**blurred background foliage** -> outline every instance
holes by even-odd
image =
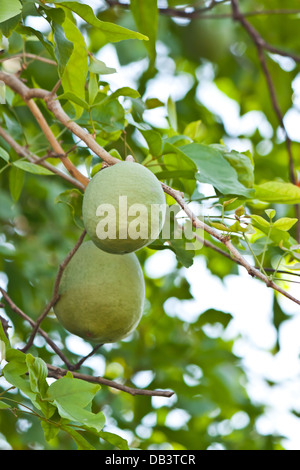
[[[100,375],[135,386],[174,390],[173,398],[135,397],[103,386],[94,403],[95,411],[102,409],[106,417],[106,428],[125,437],[133,449],[179,449],[274,450],[283,448],[282,435],[259,433],[256,422],[265,412],[264,407],[252,401],[247,393],[247,374],[240,358],[233,351],[236,338],[228,339],[224,334],[232,319],[232,313],[211,309],[199,312],[193,320],[183,318],[194,298],[182,264],[177,258],[166,274],[153,275],[147,266],[154,255],[160,267],[159,253],[150,247],[137,253],[145,274],[147,299],[143,319],[131,338],[116,344],[104,346],[80,368],[82,373]],[[206,15],[226,15],[218,19],[178,18],[160,12],[158,20],[155,64],[143,42],[131,39],[104,46],[98,30],[85,22],[78,21],[89,51],[96,57],[108,59],[114,48],[120,66],[116,74],[100,76],[103,83],[122,83],[123,74],[141,94],[141,98],[125,98],[121,105],[117,99],[93,115],[98,142],[108,150],[131,153],[141,162],[146,156],[145,143],[128,119],[149,123],[167,121],[167,98],[172,93],[176,105],[179,134],[184,132],[188,124],[199,121],[195,138],[205,145],[223,142],[242,151],[250,150],[255,164],[255,184],[278,179],[289,182],[288,156],[253,42],[239,24],[232,20],[230,2],[219,1]],[[73,186],[55,176],[39,176],[8,168],[0,173],[0,280],[15,303],[33,319],[37,319],[51,295],[58,266],[82,233],[68,206],[57,201],[61,194]],[[0,449],[72,449],[77,447],[67,434],[60,432],[49,444],[45,441],[38,418],[19,412],[1,411],[0,416]],[[46,155],[48,143],[30,112],[11,91],[7,90],[7,104],[0,106],[2,123],[15,140],[39,156]],[[300,14],[258,14],[248,19],[267,42],[282,49],[300,54],[298,37]],[[283,115],[299,104],[299,71],[296,62],[270,53],[267,60]],[[63,330],[51,313],[44,321],[42,327],[72,361],[76,362],[92,347]],[[12,55],[24,51],[50,58],[44,44],[31,32],[20,26],[2,38],[5,53]],[[29,87],[39,87],[51,90],[59,78],[57,67],[26,58],[21,77]],[[137,26],[130,8],[110,6],[108,2],[96,2],[93,6],[97,18],[137,31]],[[195,253],[204,260],[211,274],[223,280],[229,275],[239,275],[237,264],[208,248],[203,248]],[[23,347],[32,328],[6,306],[0,313],[10,324],[9,334],[15,347]],[[12,30],[19,22],[40,31],[47,37],[44,23],[33,2],[24,0],[22,18],[12,19],[1,26]],[[87,173],[100,161],[79,143],[68,157]],[[59,367],[64,364],[38,335],[30,352]],[[66,151],[72,149],[76,141],[59,123],[50,121],[50,114],[41,101],[40,106]],[[275,10],[283,7],[280,0],[264,1],[246,0],[241,3],[242,11]],[[288,318],[274,296],[274,325],[276,329]],[[281,216],[294,217],[294,206],[275,206]],[[235,129],[230,113],[233,108],[246,125]],[[22,393],[12,389],[8,394],[18,402],[29,404]],[[294,140],[292,144],[297,172],[299,168],[299,142]],[[84,112],[77,123],[91,129],[90,115]],[[16,161],[18,155],[0,138],[1,147]],[[266,265],[270,264],[279,247],[274,247],[266,253]],[[258,215],[269,205],[251,203]],[[168,8],[182,7],[182,1],[168,0]],[[298,1],[289,0],[285,8],[299,8]],[[203,7],[211,2],[195,1],[188,4]],[[70,114],[74,111],[67,99],[63,105]],[[224,109],[224,96],[230,100],[231,107]],[[0,378],[1,394],[7,386]],[[113,447],[101,441],[101,449]],[[107,68],[116,66],[105,59]],[[95,436],[90,436],[90,442],[99,441]],[[1,170],[7,164],[0,160]],[[278,342],[274,354],[281,348]]]

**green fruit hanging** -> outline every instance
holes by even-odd
[[[146,246],[159,237],[165,219],[166,205],[164,192],[159,181],[153,173],[142,165],[134,162],[120,162],[97,173],[88,184],[83,199],[83,221],[88,234],[95,245],[101,249],[110,253],[121,254],[133,252]]]
[[[58,319],[66,330],[87,340],[99,343],[109,343],[118,341],[129,335],[137,326],[142,316],[145,293],[144,277],[139,261],[134,253],[118,256],[107,253],[97,248],[92,241],[87,241],[81,245],[64,270],[59,289],[59,299],[53,308]]]

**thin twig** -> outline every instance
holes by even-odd
[[[243,266],[252,277],[255,277],[263,281],[267,287],[270,287],[283,295],[299,305],[300,305],[300,301],[283,289],[278,286],[270,279],[254,267],[249,264],[231,242],[230,236],[225,236],[221,234],[215,229],[209,226],[197,218],[183,198],[179,191],[173,189],[161,182],[164,191],[175,199],[190,219],[194,228],[199,229],[209,234],[214,238],[220,241],[228,250],[233,260]]]
[[[60,264],[57,276],[55,281],[53,293],[52,297],[43,312],[40,316],[36,321],[31,335],[27,343],[21,351],[25,352],[32,346],[36,333],[37,333],[41,323],[48,314],[59,298],[59,287],[62,276],[65,269],[67,265],[70,261],[82,243],[86,234],[86,230],[84,230],[75,245],[69,253],[63,262]]]
[[[122,384],[109,380],[102,377],[96,377],[76,372],[72,372],[72,375],[76,378],[90,382],[105,385],[110,387],[130,394],[134,396],[139,395],[167,397],[170,397],[175,393],[171,391],[156,390],[142,389],[138,389],[126,386]],[[60,378],[66,375],[67,370],[47,364],[49,376],[56,378]]]
[[[24,158],[30,162],[41,166],[45,168],[64,179],[71,184],[81,190],[84,190],[85,187],[76,179],[70,176],[62,171],[58,168],[54,166],[35,155],[31,152],[26,147],[19,145],[0,125],[0,135],[15,151],[21,158]]]
[[[24,58],[24,57],[43,62],[48,64],[51,65],[57,66],[57,62],[56,62],[53,60],[34,54],[26,52],[21,52],[23,53],[20,53],[8,56],[0,59],[0,63],[4,62],[11,59],[20,58]]]
[[[254,27],[244,17],[239,8],[238,0],[231,0],[232,5],[233,19],[237,20],[247,32],[253,41],[257,49],[258,57],[263,72],[266,80],[272,104],[280,126],[284,134],[288,154],[289,164],[289,172],[291,184],[297,184],[297,179],[291,145],[291,139],[290,139],[283,120],[283,116],[278,101],[272,77],[268,68],[264,52],[264,48],[270,50],[269,46]],[[299,205],[295,205],[296,216],[298,220],[297,227],[297,241],[300,242],[300,212]],[[272,51],[275,52],[275,48],[271,47]]]
[[[2,288],[0,286],[0,291],[2,295],[6,302],[12,310],[13,311],[20,316],[25,320],[32,326],[34,327],[35,326],[35,322],[18,307],[8,295],[6,291]],[[72,367],[72,365],[67,358],[58,347],[51,339],[45,331],[44,332],[41,328],[37,328],[39,333],[46,341],[66,365],[68,367]]]

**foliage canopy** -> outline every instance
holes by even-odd
[[[132,0],[126,4],[115,1],[98,2],[26,0],[0,0],[1,55],[0,60],[0,285],[2,294],[0,332],[0,447],[16,449],[229,449],[274,450],[283,448],[282,436],[261,434],[255,425],[265,409],[252,401],[247,392],[247,374],[241,358],[234,352],[235,341],[224,334],[234,315],[230,312],[208,308],[192,320],[183,318],[194,300],[186,272],[198,258],[204,259],[211,274],[223,280],[230,275],[239,276],[241,268],[273,290],[273,324],[279,336],[281,326],[288,318],[278,299],[283,295],[298,306],[300,302],[289,290],[291,280],[297,280],[300,263],[300,230],[299,135],[287,129],[288,117],[296,115],[300,54],[298,37],[300,12],[297,0],[290,0],[283,10],[281,1],[234,0],[178,1]],[[128,340],[97,348],[72,336],[60,326],[52,310],[57,296],[56,283],[72,248],[83,240],[82,199],[87,181],[105,165],[124,159],[129,155],[152,171],[162,183],[168,204],[183,210],[182,227],[193,227],[192,240],[178,236],[175,218],[168,240],[162,237],[137,253],[146,281],[146,305],[141,324]],[[152,257],[171,251],[176,264],[166,275],[153,276],[147,268]],[[281,349],[278,340],[272,354]]]

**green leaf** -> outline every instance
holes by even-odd
[[[259,200],[272,203],[285,204],[296,204],[300,203],[300,188],[297,186],[290,183],[275,181],[269,181],[255,186],[254,187],[256,191],[255,198]]]
[[[88,427],[97,429],[95,431],[100,431],[103,427],[105,423],[105,419],[103,413],[101,412],[95,414],[85,408],[89,405],[100,388],[99,385],[90,383],[82,380],[68,377],[64,377],[57,380],[50,385],[47,393],[48,399],[56,404],[59,414],[63,418],[78,422]]]
[[[67,204],[70,209],[73,219],[77,226],[82,229],[83,228],[82,215],[82,207],[83,195],[78,189],[74,188],[61,193],[57,196],[54,203],[62,203]]]
[[[31,389],[29,381],[24,378],[27,371],[26,355],[17,350],[10,349],[7,353],[7,358],[8,362],[3,369],[3,374],[5,378],[9,383],[17,388],[27,395],[34,405],[39,409],[41,409],[36,399],[36,395]]]
[[[5,1],[7,0],[2,0],[1,2],[0,15],[0,23],[5,21],[21,13],[22,9],[22,6],[19,0],[13,0]]]
[[[0,410],[5,410],[10,408],[12,407],[8,404],[2,401],[2,399],[0,399]]]
[[[37,38],[45,48],[52,58],[55,59],[55,54],[53,44],[39,31],[31,27],[22,25],[23,24],[19,24],[16,28],[15,31],[19,34],[29,36],[36,36]]]
[[[140,93],[136,90],[129,87],[122,87],[118,89],[110,95],[104,101],[108,100],[107,99],[111,100],[121,96],[128,97],[135,99],[140,97]]]
[[[0,147],[0,159],[1,157],[4,161],[8,162],[10,158],[8,153],[4,149]]]
[[[269,229],[270,227],[270,222],[269,222],[265,219],[262,217],[258,215],[251,215],[251,219],[255,220],[253,225],[258,225],[258,227],[261,227]]]
[[[157,35],[158,15],[157,0],[130,0],[130,8],[134,18],[136,24],[139,31],[147,35],[150,41],[145,43],[145,46],[148,52],[150,60],[150,67],[154,66],[156,57],[156,39]]]
[[[59,68],[59,72],[60,76],[62,76],[69,59],[73,51],[74,46],[66,37],[62,26],[54,23],[52,23],[52,27],[54,32],[53,36],[56,44],[55,55],[58,62]]]
[[[127,39],[131,39],[148,40],[147,36],[130,30],[116,24],[99,20],[95,15],[92,8],[88,5],[82,4],[77,2],[57,0],[53,3],[60,4],[64,7],[69,9],[77,14],[89,24],[98,30],[98,35],[97,39],[102,46],[110,42],[116,42]]]
[[[298,220],[297,218],[292,218],[284,217],[275,221],[273,224],[274,227],[284,231],[288,231]]]
[[[90,106],[93,103],[98,93],[99,89],[99,87],[96,75],[94,73],[90,72],[89,76],[88,89],[88,97]]]
[[[238,195],[246,197],[250,197],[254,194],[253,190],[247,188],[239,181],[237,173],[234,169],[223,156],[221,152],[215,148],[197,143],[193,143],[180,147],[182,151],[186,155],[196,164],[200,174],[197,178],[200,182],[212,184],[218,191],[225,195]]]
[[[48,373],[47,365],[41,358],[32,356],[31,354],[26,354],[26,363],[28,368],[29,376],[30,383],[32,391],[41,395],[42,397],[45,396],[48,386],[46,380]]]
[[[116,69],[109,67],[102,61],[92,56],[90,56],[90,63],[88,68],[90,72],[95,73],[100,75],[111,74],[116,73]]]
[[[24,171],[16,166],[11,166],[9,173],[9,185],[10,193],[14,202],[17,202],[21,194],[23,188],[24,182]]]
[[[197,120],[190,123],[185,127],[183,134],[190,138],[191,139],[195,142],[197,142],[201,140],[203,136],[204,131],[204,127],[202,122],[201,120]]]
[[[251,159],[246,155],[233,150],[230,152],[224,152],[223,155],[224,157],[236,171],[238,176],[239,181],[247,188],[253,188],[254,182],[254,168]]]
[[[72,20],[66,17],[63,25],[65,36],[73,45],[73,50],[65,67],[61,77],[61,81],[64,93],[72,92],[77,98],[85,102],[85,86],[88,70],[88,62],[86,46],[84,39],[80,31],[73,22]],[[76,117],[79,118],[82,113],[82,107],[74,103],[74,108],[76,113]]]
[[[33,174],[44,175],[53,175],[53,172],[52,172],[46,168],[43,167],[34,163],[29,162],[21,160],[13,161],[13,165],[18,168],[25,171]]]
[[[61,425],[61,429],[70,435],[76,443],[78,448],[78,450],[95,450],[94,446],[91,445],[80,433],[70,426],[66,425]]]
[[[44,432],[45,440],[48,442],[55,438],[60,430],[60,426],[58,425],[52,424],[51,422],[42,420],[41,419],[40,423]]]
[[[163,143],[162,138],[159,132],[152,130],[147,130],[139,129],[139,130],[145,139],[148,145],[151,155],[156,156],[160,156],[162,152]]]
[[[70,101],[74,103],[80,107],[86,109],[87,111],[90,107],[88,103],[83,99],[80,98],[72,92],[67,92],[60,95],[59,95],[58,99],[61,100],[65,100]]]
[[[128,442],[123,438],[120,436],[110,432],[100,431],[98,434],[98,436],[121,450],[129,450]]]
[[[194,326],[199,327],[201,327],[206,324],[212,324],[219,323],[226,327],[232,319],[233,318],[231,314],[229,313],[218,310],[213,309],[209,309],[201,314],[194,324]]]
[[[167,103],[167,109],[169,121],[170,125],[172,129],[177,132],[178,125],[177,122],[177,116],[176,105],[174,101],[173,101],[171,97],[169,97]]]

